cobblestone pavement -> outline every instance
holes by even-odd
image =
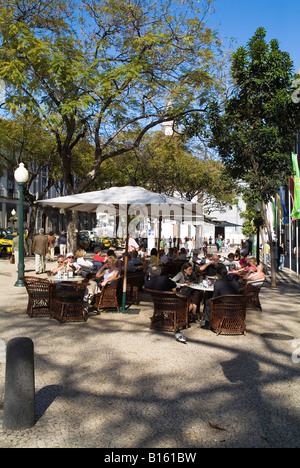
[[[285,271],[279,274],[279,288],[264,287],[261,293],[262,311],[247,310],[247,336],[216,336],[212,331],[200,329],[197,323],[184,332],[188,344],[176,342],[173,334],[149,330],[152,307],[147,294],[143,294],[138,314],[109,313],[90,316],[86,323],[61,324],[45,317],[30,319],[26,314],[27,294],[25,290],[14,286],[16,277],[15,266],[0,259],[0,447],[5,448],[167,448],[260,447],[264,448],[299,447],[300,421],[300,340],[300,302],[298,278]],[[4,346],[11,338],[25,336],[33,339],[35,355],[36,423],[32,429],[16,431],[3,429]],[[34,274],[32,258],[26,260],[26,274]]]

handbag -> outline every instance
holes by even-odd
[[[180,291],[186,294],[191,295],[194,293],[194,289],[189,287],[190,286],[184,286],[182,287],[181,287]]]
[[[11,264],[15,264],[15,259],[14,254],[12,254],[9,260],[9,261]]]

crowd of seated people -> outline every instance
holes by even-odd
[[[195,320],[202,297],[198,291],[189,287],[191,283],[197,283],[201,279],[207,277],[215,277],[215,291],[221,292],[228,291],[241,291],[244,286],[250,283],[260,286],[266,277],[267,269],[263,263],[257,265],[256,259],[245,254],[241,255],[239,248],[225,258],[218,254],[207,253],[201,256],[196,250],[192,253],[191,257],[187,257],[187,253],[184,248],[178,249],[170,247],[167,251],[160,248],[159,252],[154,247],[148,257],[143,246],[128,253],[127,264],[127,273],[140,272],[144,274],[144,285],[146,289],[157,289],[161,291],[168,291],[175,290],[184,292],[190,295],[190,320]],[[114,249],[110,249],[104,254],[99,248],[95,253],[92,261],[85,259],[85,250],[78,250],[75,257],[71,251],[65,256],[59,255],[56,266],[51,271],[51,276],[60,276],[67,271],[71,271],[75,274],[90,278],[90,283],[87,290],[87,297],[89,301],[107,283],[124,274],[125,262],[125,253],[118,257]],[[168,274],[164,267],[169,264],[177,264],[178,270],[176,274]]]
[[[202,257],[197,253],[193,255],[191,263],[185,262],[182,266],[181,270],[173,277],[166,276],[163,272],[162,268],[164,261],[157,265],[157,250],[152,252],[151,260],[154,262],[149,266],[148,273],[145,278],[145,285],[146,289],[154,289],[168,291],[174,290],[181,291],[190,294],[190,313],[189,317],[190,321],[196,318],[199,307],[202,297],[198,291],[189,287],[192,283],[199,282],[200,278],[206,277],[215,279],[214,286],[213,297],[226,294],[241,294],[244,287],[250,283],[257,286],[261,285],[265,279],[267,272],[267,267],[263,263],[257,264],[257,260],[253,257],[246,255],[240,256],[239,252],[231,253],[225,258],[217,254],[208,253]],[[205,308],[206,323],[204,327],[207,327],[209,322],[209,299]],[[164,257],[169,257],[170,261],[175,261],[174,251],[171,248],[168,255],[164,253]]]

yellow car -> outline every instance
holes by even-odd
[[[111,247],[112,244],[110,239],[108,238],[100,238],[100,244],[104,245],[103,246],[102,248],[107,248]]]
[[[0,254],[10,254],[12,250],[12,242],[14,238],[15,236],[16,238],[16,234],[10,234],[0,239]]]

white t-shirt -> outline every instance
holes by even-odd
[[[115,269],[111,272],[108,271],[108,269],[106,269],[104,275],[103,279],[106,280],[113,275],[116,271],[116,269]]]
[[[83,260],[85,259],[82,257],[78,257],[76,261],[75,266],[82,267],[80,266],[85,267],[91,268],[93,267],[93,263],[87,260]]]
[[[255,276],[257,276],[261,273],[259,272],[255,272],[250,274],[246,283],[249,284],[253,284],[255,286],[261,286],[263,283],[265,279],[266,278],[260,278],[256,280],[255,281]]]

